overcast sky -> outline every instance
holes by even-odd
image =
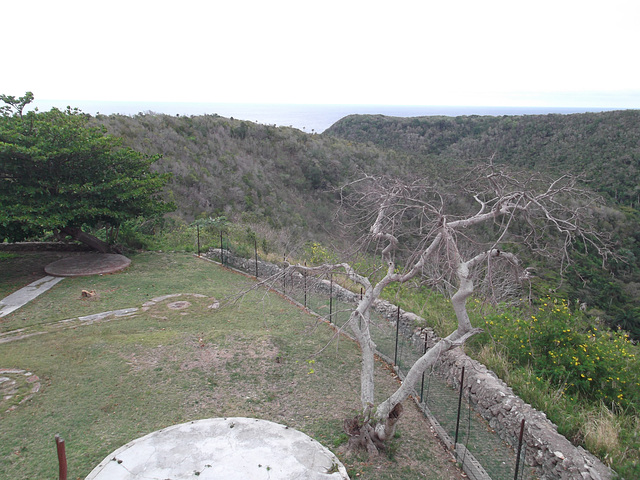
[[[152,0],[71,1],[67,0],[2,0],[0,38],[3,52],[0,94],[19,95],[31,90],[37,99],[58,100],[335,104],[549,106],[623,108],[640,108],[640,1],[636,0],[436,0],[316,0]]]

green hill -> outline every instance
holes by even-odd
[[[95,122],[106,127],[109,133],[122,137],[127,145],[150,154],[162,154],[162,159],[153,166],[156,170],[174,173],[169,194],[178,206],[176,214],[188,222],[198,217],[224,215],[235,220],[267,223],[274,228],[300,232],[306,238],[326,239],[336,204],[333,189],[360,172],[385,172],[402,174],[410,156],[332,137],[307,134],[292,128],[270,126],[220,117],[216,115],[181,117],[149,113],[132,116],[113,115],[96,117]]]
[[[605,193],[620,204],[637,208],[640,202],[640,110],[562,115],[557,114],[491,117],[478,116],[445,117],[439,116],[407,118],[355,115],[344,118],[325,131],[325,135],[360,142],[370,142],[381,147],[403,151],[427,158],[449,159],[457,162],[476,163],[493,157],[495,162],[560,174],[564,172],[583,173],[597,191]]]
[[[593,256],[579,255],[569,278],[568,294],[583,300],[593,307],[592,313],[632,332],[636,338],[640,336],[640,110],[626,110],[609,112],[562,115],[431,117],[403,118],[357,115],[344,118],[325,131],[324,135],[356,142],[362,142],[414,156],[414,161],[447,166],[473,166],[491,159],[495,162],[558,176],[564,173],[583,175],[586,186],[609,199],[611,209],[603,216],[601,229],[612,232],[621,258],[603,269]],[[443,175],[452,169],[442,168]]]

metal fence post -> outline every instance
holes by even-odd
[[[514,480],[517,480],[520,464],[520,460],[522,448],[523,440],[524,429],[525,423],[525,419],[523,418],[521,422],[521,427],[519,437],[518,449],[516,462]]]
[[[55,434],[55,440],[57,449],[57,453],[59,464],[59,480],[67,480],[67,464],[65,447],[64,440],[59,436],[61,435]]]
[[[463,394],[464,380],[465,367],[463,365],[461,374],[460,387],[458,407],[455,436],[454,444],[454,448],[458,441],[459,425],[460,419],[461,403]]]
[[[361,315],[358,315],[359,328],[361,329],[362,327],[362,319]],[[361,286],[360,291],[360,302],[362,302],[363,296],[363,289]]]
[[[421,384],[420,399],[420,403],[423,403],[424,383],[425,372],[423,370]],[[424,344],[423,355],[426,354],[427,350],[427,335],[425,331],[425,339]]]
[[[307,271],[305,267],[304,274],[304,306],[306,309],[307,305]],[[304,264],[306,268],[306,260],[304,263]]]
[[[220,234],[220,250],[221,260],[221,264],[224,265],[224,259],[223,240],[223,233],[221,229]]]
[[[330,302],[329,306],[330,310],[329,315],[329,322],[332,323],[333,307],[333,274],[331,274],[330,277]]]
[[[258,263],[257,244],[257,240],[254,236],[254,244],[255,262],[255,272],[256,280],[258,277]]]
[[[197,225],[197,246],[198,256],[200,256],[200,238],[199,225]]]
[[[286,294],[286,267],[284,267],[283,272],[283,293]],[[286,255],[283,255],[283,262],[286,262]]]
[[[398,305],[397,310],[397,314],[396,333],[395,344],[394,361],[394,365],[398,365],[397,361],[398,351],[399,330],[400,320],[400,308]]]

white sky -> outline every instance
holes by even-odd
[[[3,52],[0,77],[0,94],[19,95],[31,90],[37,99],[58,100],[148,101],[256,103],[541,106],[640,108],[640,0],[324,0],[320,1],[290,0],[110,0],[1,0],[0,40]]]

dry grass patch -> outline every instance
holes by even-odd
[[[616,452],[620,450],[620,441],[619,437],[620,427],[620,423],[615,414],[604,405],[601,405],[599,409],[591,411],[586,414],[582,433],[585,445],[589,451],[602,455],[607,452]]]

